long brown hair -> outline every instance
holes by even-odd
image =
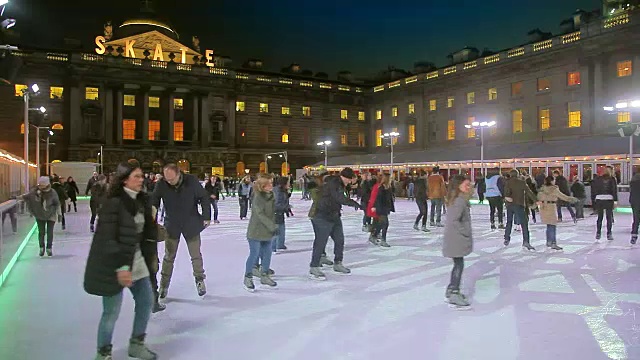
[[[385,189],[389,189],[391,186],[391,179],[390,175],[385,173],[380,175],[380,179],[379,181],[381,187],[382,185]]]
[[[464,175],[459,174],[452,177],[449,182],[448,191],[445,200],[446,204],[449,205],[453,203],[458,196],[460,196],[460,185],[468,180]]]

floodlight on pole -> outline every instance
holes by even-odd
[[[394,144],[400,135],[398,132],[392,131],[393,132],[385,133],[379,137],[390,140],[390,152],[391,160],[390,158],[391,172],[391,178],[395,180],[394,173]]]
[[[44,114],[45,112],[46,114],[46,108],[44,106],[40,106],[42,107],[38,108],[39,111]]]
[[[0,6],[2,6],[6,5],[9,1],[10,0],[0,0]]]
[[[465,128],[470,129],[475,129],[480,131],[481,149],[481,174],[486,177],[486,170],[484,164],[484,129],[490,127],[496,126],[497,122],[493,121],[488,122],[484,121],[480,122],[475,121],[470,124],[465,125]]]
[[[325,170],[328,166],[328,144],[329,146],[332,142],[329,140],[325,140],[317,143],[318,146],[322,146],[324,149],[324,156],[325,154],[324,164]]]

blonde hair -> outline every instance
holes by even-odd
[[[273,178],[271,175],[267,174],[260,174],[256,180],[254,181],[253,186],[254,191],[259,192],[265,192],[264,188],[268,185],[273,183]]]
[[[387,189],[389,189],[391,186],[391,178],[390,174],[385,174],[387,173],[380,175],[380,185]]]

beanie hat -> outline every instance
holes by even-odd
[[[340,176],[351,179],[355,178],[356,176],[354,172],[350,167],[346,167],[340,172]]]
[[[50,184],[50,178],[47,176],[41,176],[38,180],[37,185],[42,186],[49,186]]]

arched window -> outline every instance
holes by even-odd
[[[289,173],[289,163],[287,162],[283,162],[281,166],[281,175],[283,176],[287,176]]]
[[[20,134],[24,134],[24,124],[23,122],[20,126]]]
[[[182,159],[177,162],[178,169],[179,168],[182,172],[187,173],[189,173],[190,168],[190,164],[188,160],[184,159]]]
[[[51,127],[52,130],[63,130],[64,128],[62,124],[58,123],[54,124]]]
[[[245,166],[244,162],[240,161],[238,161],[236,167],[236,172],[237,176],[244,176],[245,174]]]
[[[259,165],[259,172],[261,173],[265,173],[266,171],[266,164],[265,162],[261,162]]]
[[[63,161],[59,160],[54,160],[50,162],[53,164],[54,163],[60,163]]]
[[[288,131],[286,130],[282,132],[281,138],[281,142],[283,143],[287,143],[289,142],[289,138]]]

